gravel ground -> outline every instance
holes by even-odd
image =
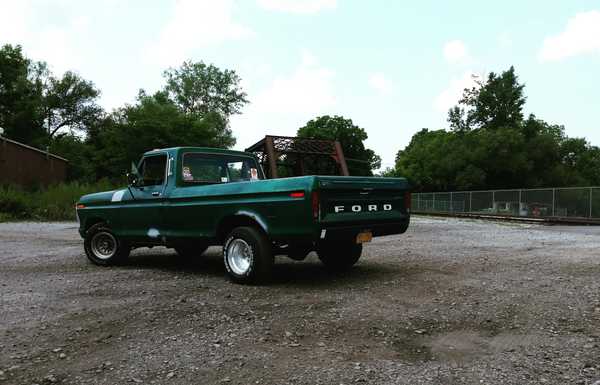
[[[0,223],[0,384],[128,384],[214,384],[600,384],[600,227],[544,226],[416,217],[405,235],[378,238],[365,247],[363,258],[351,272],[334,275],[324,272],[314,254],[302,263],[282,258],[276,261],[275,282],[268,286],[241,286],[228,282],[218,248],[212,248],[199,260],[183,260],[170,250],[160,248],[136,250],[126,265],[108,268],[95,267],[86,261],[75,223]]]

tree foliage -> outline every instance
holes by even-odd
[[[85,132],[103,113],[102,108],[96,104],[99,93],[92,82],[84,80],[80,76],[73,72],[67,71],[62,77],[48,76],[43,93],[43,104],[44,122],[45,130],[49,138],[53,138],[59,130],[66,128],[72,131],[81,131]]]
[[[467,130],[474,128],[496,129],[503,127],[519,127],[523,120],[523,114],[522,109],[526,101],[524,94],[524,85],[518,83],[518,79],[513,66],[508,70],[499,75],[491,71],[486,81],[476,80],[474,87],[464,90],[463,97],[458,103],[464,107],[457,106],[449,111],[449,122]],[[466,116],[464,121],[455,123],[460,113],[466,110]]]
[[[20,46],[5,45],[0,50],[0,126],[6,129],[6,136],[13,139],[32,145],[45,147],[51,145],[52,140],[60,130],[73,132],[77,131],[84,132],[104,111],[95,103],[100,93],[91,82],[83,79],[78,75],[72,72],[67,72],[58,77],[51,73],[44,62],[35,62],[25,57]]]
[[[308,122],[305,126],[300,128],[297,132],[297,136],[307,138],[330,140],[335,140],[339,141],[343,149],[347,162],[350,175],[372,175],[372,170],[380,168],[381,158],[372,150],[365,147],[364,141],[369,137],[364,129],[357,126],[349,119],[339,116],[333,116],[324,115],[316,118]],[[308,173],[314,170],[307,170]]]
[[[142,89],[135,103],[118,109],[101,122],[90,132],[88,141],[97,149],[93,157],[97,176],[117,177],[123,174],[131,161],[137,160],[142,153],[151,149],[180,146],[194,146],[228,148],[234,145],[235,141],[228,123],[231,115],[239,113],[247,101],[239,83],[241,79],[232,70],[221,70],[215,66],[202,63],[185,62],[180,68],[164,71],[165,84],[162,90],[150,96]]]
[[[247,103],[246,94],[240,86],[240,79],[234,71],[221,69],[201,62],[184,62],[181,67],[164,71],[165,83],[161,90],[150,96],[142,89],[134,104],[121,107],[108,114],[98,104],[99,92],[93,83],[70,71],[58,76],[52,73],[44,62],[33,62],[25,56],[20,46],[5,45],[0,50],[0,126],[4,128],[6,137],[31,145],[48,149],[70,160],[69,178],[94,180],[106,177],[116,179],[121,177],[132,160],[137,160],[142,153],[154,148],[178,146],[200,146],[228,148],[236,143],[228,124],[231,115],[240,113],[243,106]]]
[[[450,131],[424,129],[414,135],[408,146],[397,154],[395,170],[389,170],[388,175],[400,175],[408,177],[416,190],[433,191],[466,190],[502,188],[595,185],[600,183],[600,150],[581,138],[569,138],[565,136],[563,126],[550,124],[532,115],[524,119],[523,108],[525,104],[524,85],[519,83],[513,67],[500,74],[490,73],[485,82],[479,81],[474,88],[465,89],[462,99],[447,113]]]
[[[201,61],[196,63],[187,61],[178,68],[172,68],[164,72],[166,82],[165,91],[171,99],[184,113],[204,115],[210,113],[218,113],[226,119],[235,114],[239,114],[243,106],[247,103],[246,94],[240,87],[240,78],[233,70],[222,70],[213,65],[207,65]]]
[[[41,74],[43,70],[43,66],[35,63],[24,56],[20,46],[5,45],[0,50],[0,127],[4,128],[7,137],[30,144],[34,144],[44,137],[44,132],[42,124],[42,89]]]
[[[165,92],[158,92],[150,96],[140,91],[136,103],[117,110],[90,132],[89,141],[97,150],[93,156],[96,167],[96,175],[114,177],[122,175],[131,161],[137,160],[142,153],[151,149],[180,146],[198,146],[227,148],[232,146],[235,142],[225,120],[219,113],[211,112],[202,115],[194,113],[185,114]]]

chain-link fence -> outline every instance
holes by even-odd
[[[504,216],[577,218],[600,219],[600,187],[575,187],[567,188],[524,189],[454,192],[412,193],[412,212],[486,214]]]

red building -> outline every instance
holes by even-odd
[[[33,147],[0,136],[0,185],[7,184],[14,184],[24,186],[45,186],[65,181],[67,174],[67,170],[68,160],[61,157]]]

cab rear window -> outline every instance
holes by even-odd
[[[225,183],[254,180],[263,178],[259,171],[255,159],[250,157],[226,155],[215,154],[213,155],[188,153],[183,156],[181,179],[185,184],[208,184]]]

